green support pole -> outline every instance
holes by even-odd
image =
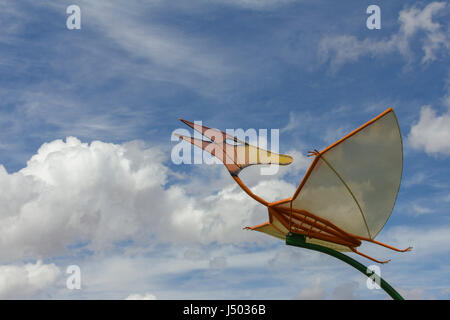
[[[289,233],[286,237],[286,244],[288,245],[300,247],[309,249],[325,253],[341,260],[345,262],[358,270],[368,277],[372,277],[376,282],[376,283],[380,283],[382,289],[390,296],[395,300],[404,300],[402,296],[391,286],[387,282],[365,266],[354,259],[342,253],[337,251],[330,248],[319,245],[306,242],[305,236],[297,234]]]

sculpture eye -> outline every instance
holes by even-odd
[[[243,143],[239,141],[237,141],[230,139],[226,138],[228,139],[225,139],[225,143],[229,145],[238,146],[242,145]]]

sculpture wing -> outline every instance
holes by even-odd
[[[319,153],[292,198],[292,207],[305,210],[329,221],[349,233],[373,239],[381,230],[389,218],[394,206],[397,197],[402,175],[403,158],[401,134],[395,114],[392,109],[388,109],[377,117],[330,146]]]

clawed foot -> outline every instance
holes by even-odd
[[[316,156],[320,155],[320,152],[318,150],[314,149],[314,151],[308,151],[308,157],[312,156]]]

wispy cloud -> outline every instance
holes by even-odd
[[[320,42],[319,47],[319,54],[323,63],[330,61],[331,69],[336,71],[340,66],[357,61],[361,56],[378,56],[398,52],[410,62],[414,56],[409,45],[414,36],[421,37],[423,53],[422,63],[430,62],[436,60],[440,52],[447,54],[450,47],[450,40],[448,34],[448,27],[432,20],[440,13],[447,14],[445,2],[433,2],[420,9],[414,6],[401,11],[398,18],[400,25],[398,32],[393,34],[389,39],[379,40],[375,40],[368,38],[361,40],[352,35],[325,36]]]
[[[130,240],[139,243],[149,243],[154,235],[161,241],[180,243],[200,242],[207,243],[214,241],[221,243],[249,243],[258,241],[251,232],[242,231],[243,227],[258,224],[267,220],[267,212],[260,210],[255,202],[246,201],[246,197],[229,179],[220,192],[203,197],[199,193],[192,197],[188,194],[186,186],[180,183],[166,186],[170,170],[165,162],[169,161],[158,147],[148,148],[141,142],[131,142],[120,145],[98,141],[83,143],[72,136],[65,141],[57,140],[43,144],[36,154],[28,161],[27,166],[18,172],[9,174],[0,166],[3,193],[0,199],[3,209],[0,215],[0,227],[2,235],[0,259],[4,261],[26,257],[32,258],[67,253],[67,246],[80,242],[86,243],[85,249],[101,252],[111,249],[114,243]],[[274,200],[287,190],[293,192],[295,187],[281,180],[259,181],[254,187],[255,192],[270,200]]]
[[[214,0],[214,2],[223,4],[228,5],[241,7],[247,9],[262,10],[266,10],[275,8],[292,3],[293,3],[299,0]]]
[[[0,115],[2,158],[15,157],[23,170],[7,170],[0,166],[0,267],[0,296],[7,298],[181,298],[334,298],[345,299],[386,297],[366,289],[364,275],[355,274],[330,257],[306,250],[284,246],[283,242],[241,228],[267,221],[267,210],[249,199],[232,181],[223,166],[173,166],[161,141],[169,143],[169,135],[180,113],[208,116],[222,123],[276,123],[283,131],[281,152],[294,156],[293,165],[281,168],[277,177],[261,177],[256,167],[246,169],[241,176],[254,192],[269,200],[277,200],[291,196],[310,163],[305,151],[327,145],[386,108],[409,99],[410,92],[428,92],[434,91],[413,82],[407,93],[383,91],[383,97],[354,99],[359,93],[365,95],[367,87],[352,73],[346,74],[342,83],[314,70],[317,44],[330,16],[318,5],[306,11],[299,1],[250,0],[144,1],[93,1],[81,0],[82,30],[72,32],[64,29],[65,3],[0,2],[0,43],[5,46],[0,57],[2,80]],[[420,153],[411,153],[406,160],[413,163],[409,168],[425,173],[406,177],[405,185],[417,187],[404,190],[408,209],[414,214],[394,217],[404,228],[393,228],[390,221],[380,239],[398,246],[414,245],[414,251],[406,254],[392,253],[393,261],[382,271],[389,281],[392,277],[412,294],[431,297],[430,287],[446,292],[446,271],[428,267],[438,259],[444,259],[443,270],[448,264],[445,248],[450,234],[445,218],[448,184],[442,168],[436,168],[440,175],[421,170]],[[362,61],[362,56],[400,54],[409,62],[416,58],[416,44],[420,44],[422,64],[445,59],[448,42],[445,17],[448,9],[440,2],[421,7],[408,7],[400,12],[398,32],[373,43],[350,34],[322,39],[322,57],[336,68],[346,63]],[[428,113],[418,118],[413,127],[429,136],[428,140],[417,140],[420,151],[429,143],[439,145],[429,152],[435,154],[446,145],[443,139],[427,133],[437,129],[445,133],[447,114],[429,106]],[[69,263],[81,266],[83,290],[66,290],[61,272]],[[439,195],[428,196],[422,182],[440,184]],[[378,80],[387,76],[378,70],[369,76]],[[423,157],[427,167],[433,166],[435,157]],[[424,74],[414,69],[414,76],[420,78]],[[416,197],[416,191],[428,200]],[[150,142],[131,141],[137,138]]]
[[[414,174],[409,176],[410,177],[405,178],[402,184],[405,187],[410,187],[418,185],[420,185],[428,178],[426,174],[422,172],[419,172]]]
[[[412,206],[412,210],[418,215],[429,214],[434,212],[435,211],[431,209],[426,207],[421,206],[417,204],[413,204]]]
[[[16,265],[0,265],[0,299],[29,299],[39,297],[39,294],[54,286],[61,273],[58,267],[54,264],[44,264],[40,260],[35,263],[31,263]]]

